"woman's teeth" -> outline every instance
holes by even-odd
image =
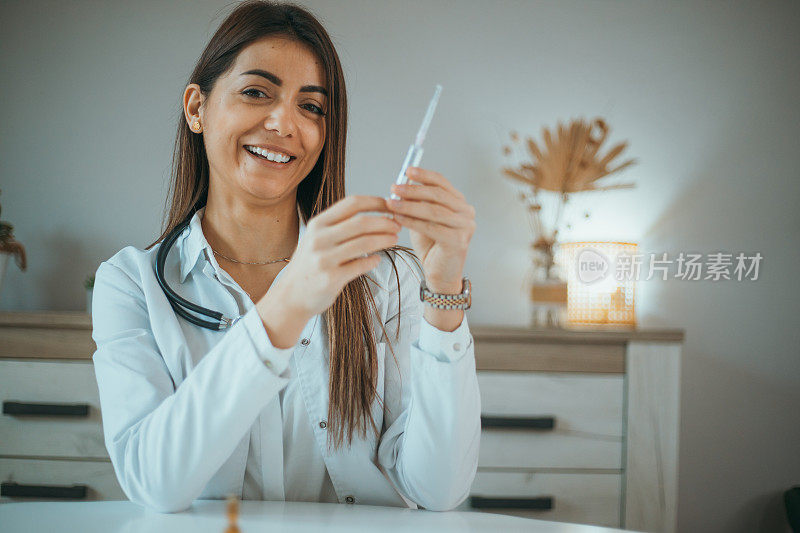
[[[286,163],[291,160],[291,156],[275,152],[271,152],[266,150],[261,149],[257,147],[245,146],[245,149],[263,158],[267,159],[271,161],[282,163]]]

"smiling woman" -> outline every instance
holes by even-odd
[[[185,87],[176,141],[167,221],[162,235],[143,251],[130,245],[102,264],[96,274],[93,305],[94,362],[100,396],[106,447],[123,490],[131,500],[161,511],[183,511],[197,498],[223,498],[232,493],[247,499],[332,502],[453,509],[466,498],[477,468],[480,410],[473,344],[465,315],[455,329],[441,330],[423,317],[414,252],[396,242],[401,225],[388,217],[363,212],[391,212],[383,197],[345,195],[346,90],[340,60],[326,31],[310,12],[294,4],[248,1],[237,5],[206,46]],[[438,246],[428,255],[438,292],[459,281],[465,246],[461,229],[471,229],[472,208],[461,197],[449,192],[446,201],[465,216],[448,211],[456,228],[436,229],[458,245],[455,249]],[[228,317],[224,333],[189,314],[178,298],[192,311]],[[443,177],[431,174],[418,176],[428,194],[442,194]],[[411,213],[431,204],[411,200]]]
[[[232,66],[217,79],[210,93],[206,94],[198,83],[191,83],[186,87],[183,100],[187,121],[201,124],[205,151],[211,166],[211,187],[203,227],[225,233],[222,214],[237,205],[253,204],[253,198],[268,199],[288,221],[295,202],[295,190],[317,163],[324,144],[326,129],[325,111],[328,100],[323,62],[309,45],[295,38],[276,34],[263,37],[243,47]],[[263,209],[263,204],[243,209],[241,215],[253,230],[242,242],[224,242],[223,235],[208,237],[211,244],[227,250],[246,249],[255,257],[274,255],[293,248],[293,232],[280,232],[269,220],[275,218],[275,211]],[[249,196],[241,203],[236,197]],[[282,242],[274,237],[283,234]]]

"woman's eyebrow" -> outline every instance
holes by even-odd
[[[255,75],[265,78],[277,86],[282,86],[282,81],[279,77],[272,73],[261,69],[251,69],[240,74],[240,76]],[[324,87],[313,85],[305,85],[299,89],[299,92],[319,92],[326,96],[328,95],[327,91]]]

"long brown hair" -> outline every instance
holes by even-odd
[[[322,151],[315,166],[298,186],[297,200],[305,223],[345,196],[345,149],[347,125],[347,99],[343,72],[338,55],[326,30],[310,12],[298,5],[260,0],[248,0],[238,4],[221,24],[201,55],[187,83],[197,83],[204,95],[209,95],[219,77],[232,67],[239,52],[251,43],[264,37],[277,35],[294,39],[308,46],[323,63],[330,99],[329,112],[325,115],[327,133]],[[329,341],[329,368],[328,447],[334,439],[337,448],[342,445],[346,426],[349,446],[355,429],[365,438],[368,420],[377,438],[381,429],[377,427],[370,408],[377,394],[376,385],[378,370],[376,340],[370,314],[379,315],[366,275],[361,275],[346,285],[332,306],[323,313]],[[172,175],[165,213],[163,234],[148,249],[163,241],[174,229],[206,204],[209,185],[209,166],[202,138],[190,130],[181,107],[172,161]],[[404,251],[420,266],[419,260],[410,247],[396,245],[383,250],[391,262],[399,290],[399,276],[392,252]],[[388,338],[382,320],[377,320],[384,335]],[[399,314],[395,339],[399,334]],[[389,348],[397,361],[389,342]]]

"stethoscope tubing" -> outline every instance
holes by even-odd
[[[183,298],[170,288],[165,279],[164,274],[166,259],[170,249],[178,237],[189,224],[191,220],[191,216],[171,231],[161,244],[157,253],[155,270],[156,278],[172,308],[182,318],[198,326],[216,331],[226,329],[232,326],[238,319],[231,319],[223,316],[221,312],[211,310],[193,303]],[[207,321],[190,314],[186,309],[213,318],[217,322]]]

